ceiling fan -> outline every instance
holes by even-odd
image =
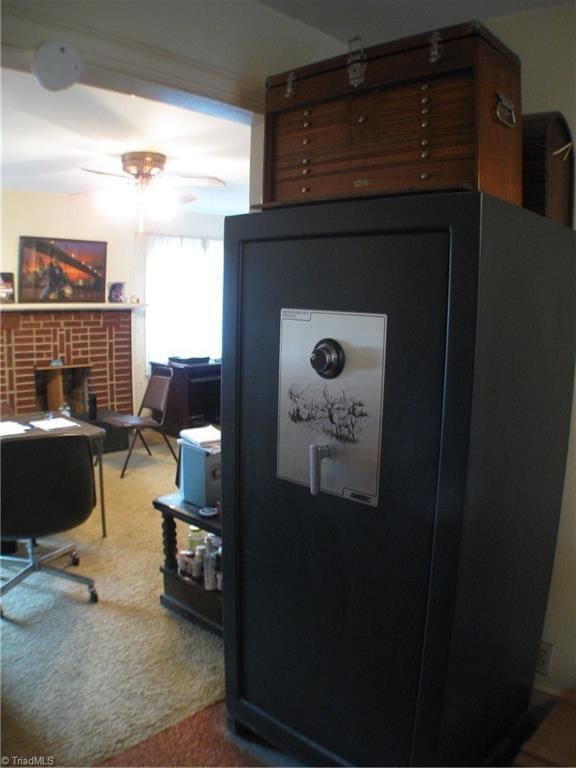
[[[220,178],[209,176],[177,176],[167,175],[162,178],[167,158],[165,154],[152,151],[131,151],[121,155],[123,173],[116,173],[89,168],[82,168],[83,171],[104,176],[119,178],[133,183],[138,194],[137,208],[138,212],[138,231],[143,231],[143,221],[147,200],[153,189],[164,184],[165,180],[170,180],[170,187],[226,187],[225,182]],[[187,194],[179,197],[179,205],[186,205],[195,201],[197,197]],[[166,191],[161,194],[165,199]],[[156,207],[158,198],[156,195]]]
[[[123,174],[82,167],[82,170],[91,173],[125,179],[131,177],[139,187],[144,188],[151,184],[158,177],[163,174],[167,158],[165,154],[152,151],[131,151],[121,155]],[[170,178],[177,184],[184,186],[211,187],[222,187],[226,186],[222,179],[210,176],[171,176]]]

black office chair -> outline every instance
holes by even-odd
[[[3,564],[20,564],[22,569],[0,587],[0,595],[4,595],[33,572],[40,571],[85,584],[88,588],[91,603],[98,600],[94,580],[50,565],[54,561],[69,553],[72,565],[78,565],[79,559],[73,543],[41,556],[35,552],[37,538],[53,535],[77,527],[89,517],[96,502],[92,453],[89,438],[83,435],[44,434],[3,440],[0,447],[1,481],[0,489],[1,509],[1,535],[2,543],[26,540],[27,558],[1,553],[0,560]]]
[[[121,473],[121,478],[124,477],[136,440],[139,437],[149,455],[152,455],[148,445],[142,434],[143,429],[152,429],[161,434],[175,461],[179,460],[163,429],[168,398],[173,375],[173,371],[169,368],[162,368],[158,367],[150,377],[144,396],[137,415],[126,415],[120,414],[105,418],[103,422],[117,428],[130,430],[133,432],[127,455]],[[143,411],[149,411],[150,415],[142,416]]]

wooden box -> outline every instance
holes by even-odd
[[[523,205],[530,210],[571,227],[573,222],[574,186],[574,149],[569,127],[561,112],[550,112],[527,115],[523,117]]]
[[[516,204],[522,204],[522,149],[520,59],[477,21],[369,48],[352,50],[349,56],[340,56],[267,79],[263,206],[267,207],[323,199],[420,191],[463,189],[481,190]]]

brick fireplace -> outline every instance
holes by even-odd
[[[0,366],[0,404],[3,413],[28,413],[46,408],[40,369],[50,365],[51,361],[57,359],[67,366],[88,367],[87,390],[96,395],[98,407],[122,413],[132,413],[132,367],[131,310],[76,310],[29,310],[2,312],[1,319]]]

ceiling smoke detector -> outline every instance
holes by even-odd
[[[126,153],[121,156],[123,170],[132,176],[137,180],[145,183],[163,172],[166,161],[166,155],[161,153],[146,151],[135,151]]]

